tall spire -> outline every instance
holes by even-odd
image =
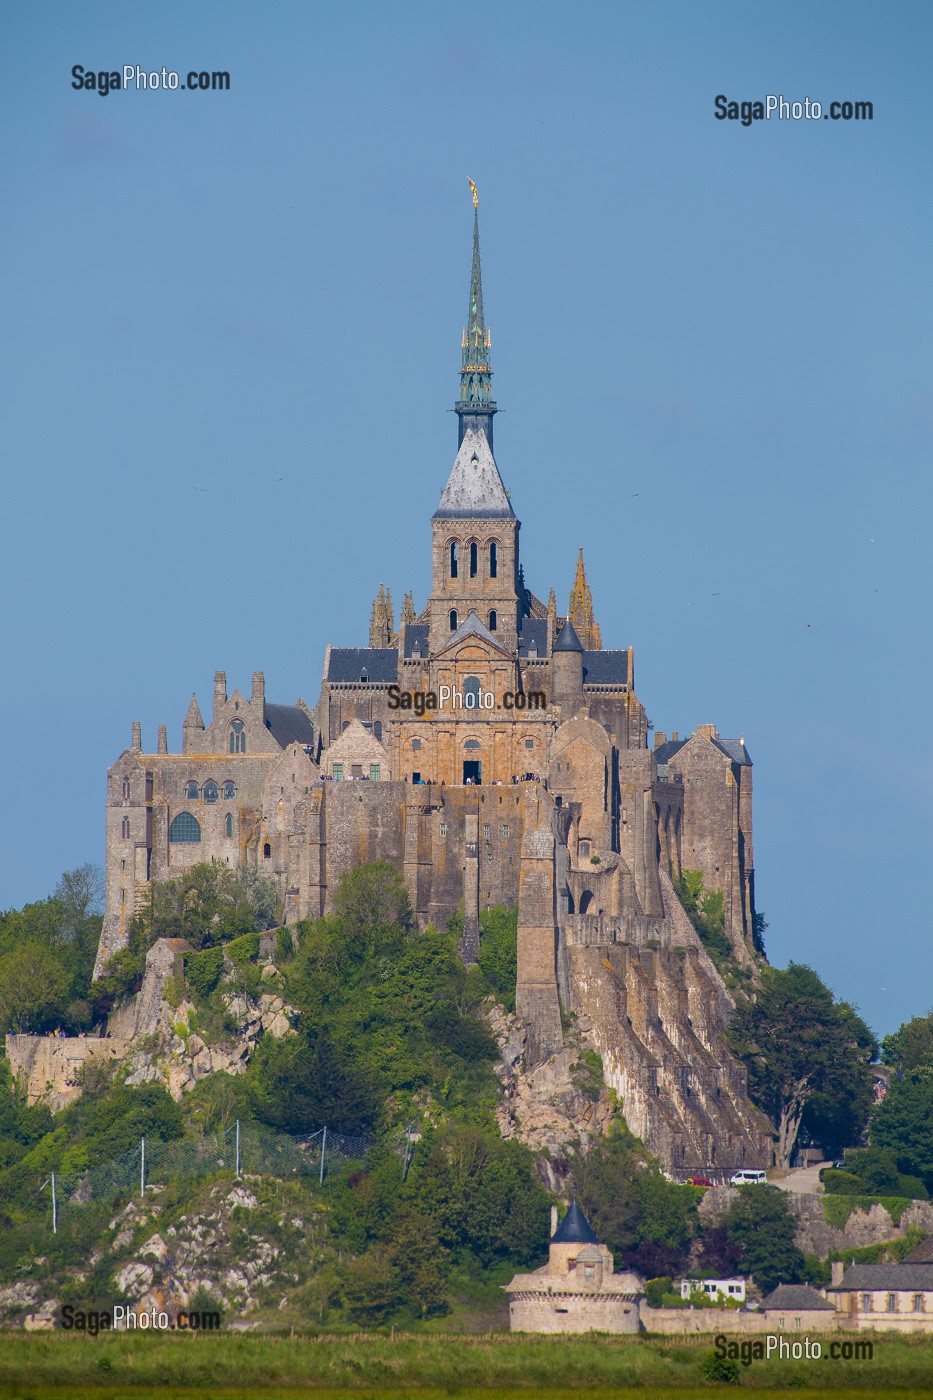
[[[462,350],[460,380],[460,394],[455,406],[459,421],[458,445],[462,443],[465,432],[469,429],[483,431],[492,447],[493,428],[492,419],[498,407],[492,397],[491,336],[484,319],[478,222],[478,196],[475,184],[470,179],[474,210],[473,248],[468,318],[462,337]]]
[[[582,546],[579,552],[575,581],[570,596],[568,617],[586,650],[601,650],[600,630],[594,616],[591,590],[586,579]]]

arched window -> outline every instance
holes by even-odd
[[[197,800],[199,795],[199,788],[196,780],[190,780],[186,783],[185,792],[185,796],[187,800]]]
[[[233,834],[233,820],[232,815],[228,812],[225,823],[226,835],[228,838],[232,838]]]
[[[130,836],[130,821],[128,817],[124,817],[122,821],[122,827],[121,834],[123,839],[128,839]]]
[[[493,579],[497,577],[498,552],[497,541],[492,541],[489,546],[489,577]]]
[[[122,784],[122,795],[124,800],[129,800],[131,795],[130,778],[124,778]]]
[[[458,624],[458,615],[456,609],[452,609],[449,614],[449,624],[451,632],[456,631]]]
[[[464,682],[464,707],[471,710],[480,708],[480,682],[478,678],[474,676],[468,676]]]
[[[213,804],[218,801],[219,791],[216,782],[212,780],[208,780],[204,785],[202,791],[203,800],[207,803]]]
[[[466,750],[477,750],[481,748],[481,745],[479,741],[475,739],[468,739],[464,746]]]
[[[497,629],[497,611],[493,609],[494,610],[490,610],[488,626],[490,632],[495,632]]]
[[[242,721],[238,720],[234,720],[231,725],[229,749],[231,753],[246,753],[246,738],[245,727]]]
[[[223,796],[224,800],[234,800],[236,793],[236,786],[232,780],[226,780],[223,784]]]
[[[458,546],[456,541],[451,541],[449,548],[449,562],[450,576],[452,579],[458,577]]]
[[[383,731],[383,726],[381,721],[377,720],[373,722],[373,732],[376,739],[381,742]]]
[[[478,568],[478,548],[475,541],[470,543],[470,559],[469,572],[471,578],[476,577]]]
[[[263,859],[270,859],[272,854],[271,844],[267,842],[263,846]]]
[[[175,843],[201,843],[201,828],[196,818],[190,812],[181,812],[172,821],[169,831],[169,841]]]

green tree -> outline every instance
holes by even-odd
[[[277,1041],[267,1038],[260,1047],[250,1076],[254,1111],[261,1120],[279,1129],[294,1133],[314,1132],[325,1126],[340,1132],[352,1134],[369,1130],[378,1109],[372,1090],[364,1074],[324,1031],[306,1030],[302,1035]]]
[[[540,1255],[548,1238],[549,1197],[534,1180],[531,1153],[516,1141],[503,1141],[495,1130],[457,1123],[433,1139],[424,1162],[410,1179],[420,1209],[431,1217],[444,1245],[455,1251],[467,1250],[486,1267],[505,1257],[517,1263],[530,1263]]]
[[[747,1066],[750,1096],[776,1123],[778,1160],[781,1167],[789,1164],[800,1128],[809,1109],[808,1126],[833,1136],[838,1146],[840,1136],[857,1139],[866,1124],[871,1105],[871,1077],[869,1065],[877,1046],[871,1031],[848,1003],[838,1001],[811,968],[792,962],[786,970],[764,968],[755,1001],[736,1006],[729,1032],[732,1045]]]
[[[609,1246],[619,1262],[651,1274],[673,1273],[684,1267],[696,1226],[697,1190],[667,1181],[656,1161],[648,1160],[639,1142],[625,1130],[600,1139],[586,1156],[575,1156],[571,1163],[572,1177],[579,1201],[598,1238]]]
[[[729,1243],[739,1249],[739,1263],[743,1272],[749,1273],[764,1292],[769,1292],[780,1283],[794,1283],[803,1281],[806,1267],[803,1255],[794,1242],[795,1222],[790,1212],[785,1193],[768,1186],[749,1185],[742,1187],[726,1215],[726,1226]]]
[[[183,1136],[184,1124],[181,1108],[161,1084],[148,1083],[133,1087],[120,1082],[93,1104],[87,1117],[85,1142],[91,1164],[120,1156],[138,1145],[142,1137],[167,1141]]]
[[[64,1018],[70,999],[72,981],[66,961],[55,949],[37,941],[31,940],[0,956],[0,1028],[9,1033],[33,1032],[42,1033],[57,1027]]]
[[[85,865],[62,874],[52,897],[0,914],[0,1029],[41,1032],[59,1025],[68,1030],[78,1030],[89,1021],[91,1009],[87,999],[101,926],[102,874],[97,866]]]
[[[143,953],[160,937],[186,938],[195,948],[211,947],[245,934],[255,933],[274,926],[277,916],[277,892],[272,882],[247,868],[236,870],[216,862],[201,862],[176,879],[153,884],[149,908],[135,917],[131,926],[130,947],[137,954]]]
[[[907,1072],[926,1067],[933,1067],[933,1011],[924,1016],[916,1017],[905,1023],[895,1032],[884,1038],[881,1044],[881,1058],[883,1063]]]
[[[334,901],[335,912],[349,936],[355,952],[362,956],[382,948],[397,946],[399,933],[405,931],[411,923],[411,912],[407,892],[395,867],[387,862],[376,862],[358,868],[344,875],[339,884]]]
[[[933,1191],[933,1069],[920,1068],[891,1080],[884,1098],[872,1117],[870,1134],[873,1145],[891,1150],[901,1171],[920,1177],[928,1191]]]

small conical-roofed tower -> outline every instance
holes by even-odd
[[[437,654],[472,611],[506,651],[516,651],[520,612],[518,582],[518,537],[520,528],[492,452],[492,416],[497,409],[492,397],[487,332],[484,320],[478,234],[477,198],[474,189],[474,231],[469,323],[463,337],[460,394],[455,406],[458,417],[458,453],[432,522],[433,544],[432,592],[430,599],[430,654]]]
[[[551,1243],[562,1243],[593,1244],[598,1243],[597,1237],[593,1231],[582,1210],[574,1197],[570,1207],[559,1225],[552,1238]]]
[[[583,704],[583,669],[584,649],[571,620],[567,618],[554,645],[552,656],[553,690],[555,702],[561,706],[562,719],[570,718]]]
[[[570,596],[568,615],[573,624],[585,650],[601,650],[600,630],[594,616],[591,590],[586,579],[582,546],[579,553],[575,579]]]
[[[600,1245],[595,1234],[575,1198],[550,1241],[548,1272],[552,1274],[565,1274],[572,1271],[583,1256],[603,1263],[608,1262],[608,1273],[612,1272],[612,1258],[604,1246]]]

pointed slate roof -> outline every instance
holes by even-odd
[[[570,1208],[559,1225],[557,1230],[551,1239],[551,1243],[574,1243],[593,1244],[598,1243],[597,1238],[574,1198]]]
[[[514,519],[515,515],[507,495],[485,433],[468,428],[465,432],[446,486],[433,519],[476,519],[495,518]]]
[[[553,652],[564,652],[575,651],[583,654],[584,649],[573,625],[569,618],[565,622],[554,645]]]

